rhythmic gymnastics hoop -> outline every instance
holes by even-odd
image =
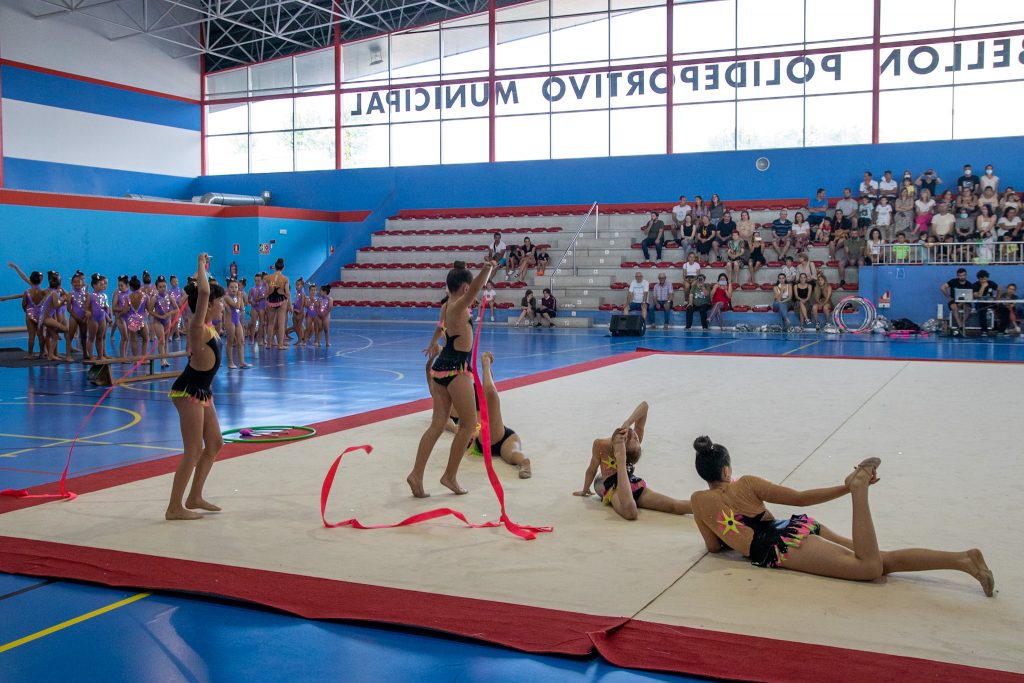
[[[310,427],[289,425],[274,425],[270,426],[258,426],[233,429],[222,432],[222,436],[225,442],[256,443],[273,443],[295,441],[310,438],[316,434],[316,430]],[[304,433],[292,436],[282,437],[242,438],[232,438],[228,435],[235,434],[239,434],[244,431],[266,431],[264,430],[283,431],[299,430]]]
[[[868,299],[857,296],[848,296],[841,300],[835,308],[833,312],[833,321],[837,328],[844,332],[859,334],[870,330],[877,318],[877,312],[873,304]],[[865,314],[864,320],[857,329],[851,329],[845,322],[843,318],[843,312],[846,306],[852,304],[858,304],[862,306]]]

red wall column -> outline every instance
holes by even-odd
[[[495,104],[497,95],[496,88],[496,0],[488,0],[489,55],[488,85],[490,93],[488,102],[489,120],[489,162],[496,162],[496,109]]]

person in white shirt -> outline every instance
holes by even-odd
[[[484,304],[489,312],[491,322],[495,322],[494,307],[496,291],[493,281],[488,281],[483,291],[483,298]]]
[[[507,250],[507,245],[502,241],[501,232],[495,232],[493,236],[493,242],[488,248],[487,261],[497,261],[498,268],[507,264],[507,260],[506,256]]]
[[[701,267],[695,252],[691,251],[688,255],[687,260],[683,265],[683,271],[684,278],[683,282],[684,292],[684,301],[688,300],[690,286],[693,284],[700,273]]]
[[[883,177],[878,183],[878,187],[880,196],[888,198],[890,202],[894,202],[899,193],[899,185],[892,175],[892,170],[885,170]]]
[[[997,233],[1000,238],[1007,234],[1011,235],[1015,241],[1020,237],[1022,221],[1018,215],[1015,207],[1010,206],[1006,208],[1004,216],[997,221]]]
[[[627,293],[626,305],[626,311],[630,314],[638,312],[646,321],[650,290],[650,283],[645,279],[641,270],[636,269],[635,274],[634,281],[630,283]]]
[[[860,196],[868,196],[872,198],[878,197],[879,186],[878,182],[874,180],[870,171],[865,171],[862,182],[860,183],[859,190]]]
[[[679,197],[679,203],[672,208],[672,222],[677,229],[680,228],[687,215],[689,215],[692,209],[687,203],[685,194]]]
[[[932,217],[931,222],[931,232],[940,242],[948,235],[952,234],[955,222],[955,216],[949,213],[947,205],[943,203],[939,205],[939,212]]]
[[[992,187],[994,192],[998,194],[1000,178],[994,174],[993,166],[990,164],[985,166],[985,174],[978,180],[982,193],[986,187]]]
[[[663,273],[658,273],[658,281],[653,290],[653,296],[652,323],[656,324],[656,315],[658,311],[662,311],[664,319],[663,325],[663,329],[667,330],[669,329],[672,306],[673,288],[671,284],[667,282],[667,276]]]
[[[882,231],[888,241],[892,241],[895,237],[893,227],[893,207],[889,202],[888,197],[883,195],[876,206],[874,213],[874,225]]]

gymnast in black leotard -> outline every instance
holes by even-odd
[[[211,386],[221,361],[220,340],[211,322],[221,317],[224,288],[208,280],[208,256],[204,253],[199,256],[195,281],[190,281],[185,289],[192,315],[188,330],[189,347],[192,351],[185,369],[175,382],[169,395],[179,413],[183,443],[183,455],[173,478],[171,495],[165,518],[169,520],[185,520],[198,519],[203,516],[194,510],[219,511],[219,507],[205,500],[203,496],[203,487],[223,443]],[[191,478],[192,485],[186,499],[185,490]]]
[[[431,392],[433,400],[433,413],[431,423],[420,440],[414,465],[406,480],[415,497],[428,497],[422,485],[425,469],[432,450],[445,428],[453,407],[459,416],[475,415],[471,361],[474,331],[466,313],[497,265],[493,261],[485,264],[475,279],[466,267],[454,267],[447,275],[447,286],[449,299],[445,307],[442,332],[447,342],[432,364],[430,373],[435,386]],[[464,420],[460,422],[450,450],[448,463],[441,479],[442,484],[457,494],[468,493],[457,482],[456,475],[466,447],[474,435],[475,420]]]
[[[488,412],[488,422],[492,441],[491,448],[492,457],[498,457],[519,469],[519,477],[523,479],[532,477],[531,462],[523,453],[521,439],[516,432],[504,424],[502,415],[500,398],[493,379],[492,368],[494,357],[491,352],[481,354],[481,369],[482,381]],[[482,454],[483,447],[478,434],[471,447],[472,452]]]

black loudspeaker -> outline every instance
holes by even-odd
[[[643,317],[639,315],[612,315],[610,325],[610,331],[612,336],[636,336],[641,337],[645,335],[646,329],[646,323]]]

